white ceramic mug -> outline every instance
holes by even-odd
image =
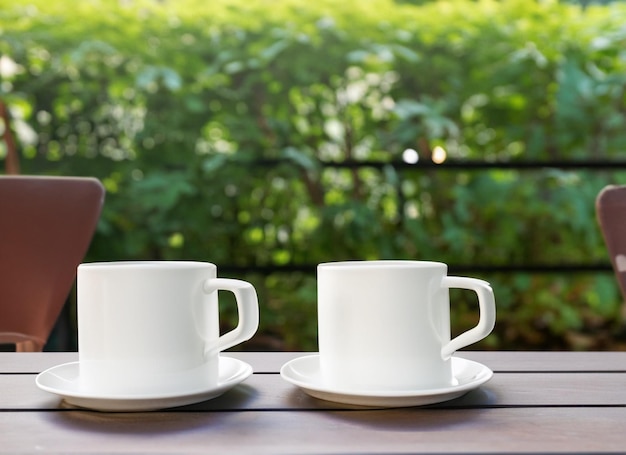
[[[351,261],[318,264],[318,336],[321,375],[327,386],[340,391],[400,391],[430,389],[453,386],[455,382],[451,366],[451,356],[456,350],[481,340],[491,332],[495,324],[495,302],[492,289],[487,282],[473,278],[447,277],[447,265],[443,263],[416,261]],[[481,319],[476,326],[451,340],[450,319],[449,288],[469,289],[477,293]]]
[[[240,280],[217,278],[217,265],[203,262],[167,261],[88,263],[79,265],[77,273],[77,300],[80,383],[85,392],[123,396],[142,396],[190,393],[196,390],[206,390],[218,383],[218,352],[250,339],[257,330],[259,320],[257,295],[252,284]],[[236,298],[239,320],[236,328],[220,336],[219,323],[218,290],[232,291]]]

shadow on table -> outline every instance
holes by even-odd
[[[496,394],[487,388],[481,388],[471,391],[462,397],[442,403],[418,407],[396,408],[373,408],[341,405],[307,397],[311,410],[315,409],[326,410],[331,418],[375,429],[400,432],[407,431],[437,431],[471,423],[471,420],[495,405],[497,401]]]
[[[112,434],[157,434],[172,433],[191,430],[216,423],[222,424],[225,417],[232,411],[246,408],[248,403],[256,397],[257,391],[252,387],[242,384],[230,390],[219,397],[203,402],[182,407],[146,412],[103,412],[78,408],[64,403],[60,406],[65,411],[50,413],[46,416],[49,422],[67,429]]]

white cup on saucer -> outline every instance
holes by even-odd
[[[168,261],[138,261],[129,262],[87,263],[79,265],[77,275],[77,300],[80,386],[83,392],[127,397],[188,393],[216,386],[218,381],[219,352],[241,343],[252,337],[258,328],[259,314],[256,291],[250,283],[240,280],[217,278],[217,266],[207,262]],[[237,327],[220,336],[219,323],[218,290],[230,291],[235,295],[239,318]]]
[[[447,265],[443,263],[418,261],[384,261],[355,261],[323,263],[318,265],[318,331],[320,375],[325,387],[333,390],[352,392],[395,392],[411,390],[437,389],[456,386],[450,358],[455,351],[481,340],[491,332],[495,324],[496,313],[494,294],[488,282],[473,278],[447,276]],[[451,339],[449,288],[469,289],[477,293],[481,319],[475,327]]]

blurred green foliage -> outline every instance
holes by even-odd
[[[606,159],[622,157],[626,144],[626,7],[619,4],[586,7],[546,0],[399,2],[388,0],[357,1],[169,0],[86,0],[70,4],[58,0],[0,1],[0,97],[10,108],[19,141],[23,174],[96,175],[109,191],[104,212],[87,260],[156,259],[198,259],[231,266],[232,274],[253,282],[259,293],[262,315],[257,347],[287,349],[316,349],[316,276],[306,265],[341,259],[407,258],[482,265],[609,263],[594,215],[594,197],[605,184],[625,181],[624,171],[603,171],[446,169],[392,166],[404,158],[425,162],[440,158],[496,161]],[[509,349],[564,348],[572,349],[613,348],[624,343],[621,299],[611,273],[569,274],[482,273],[469,270],[468,274],[490,280],[496,292],[499,315],[495,333],[476,347]],[[470,296],[461,293],[453,299],[456,332],[473,323],[476,310]],[[324,166],[347,161],[382,161],[387,166],[351,168]],[[274,270],[283,266],[306,266],[300,271]],[[230,305],[225,319],[235,318]]]

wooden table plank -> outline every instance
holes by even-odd
[[[626,352],[548,352],[460,351],[457,356],[481,362],[496,372],[519,371],[621,371],[626,372]],[[77,360],[79,354],[75,352],[35,353],[10,353],[0,352],[0,373],[37,373],[53,366]],[[283,364],[292,359],[312,353],[294,352],[229,352],[222,354],[237,358],[250,364],[256,372],[264,373],[273,372],[278,372]]]
[[[399,452],[424,453],[500,453],[505,452],[622,453],[626,447],[626,408],[566,408],[465,410],[425,409],[365,411],[285,412],[203,413],[199,412],[115,414],[103,414],[77,411],[57,412],[0,412],[1,440],[0,453],[28,453],[41,452],[66,453],[91,451],[103,453],[256,453],[303,453],[395,453]]]
[[[68,353],[63,352],[45,353],[38,352],[34,353],[30,353],[0,352],[0,374],[13,373],[38,373],[46,369],[60,364],[78,360],[78,354],[74,352]]]
[[[591,371],[617,371],[626,372],[626,352],[593,352],[551,351],[547,352],[517,351],[459,351],[454,355],[482,363],[490,368],[495,372],[542,371]],[[278,353],[270,352],[261,353],[247,352],[227,352],[226,355],[238,358],[252,365],[256,372],[278,372],[283,364],[290,360],[306,355],[315,354],[310,352],[282,352]]]
[[[488,383],[460,398],[437,406],[458,407],[535,406],[626,406],[626,373],[496,373]],[[356,407],[318,400],[310,397],[296,387],[286,382],[277,374],[254,374],[243,383],[219,398],[187,407],[188,409],[205,410],[237,410],[252,409],[256,410],[303,409],[352,409]],[[40,390],[35,383],[35,375],[0,375],[0,410],[35,409],[53,410],[59,408],[60,402],[59,397]]]
[[[151,413],[100,413],[61,406],[58,397],[39,390],[34,383],[36,373],[48,367],[76,360],[77,353],[0,353],[0,453],[70,452],[139,453],[178,452],[193,453],[390,453],[396,452],[451,453],[553,452],[570,453],[592,452],[623,453],[626,446],[626,353],[524,352],[466,352],[458,356],[478,361],[492,368],[496,373],[491,381],[462,398],[431,407],[379,410],[369,410],[314,400],[276,374],[285,362],[305,353],[226,353],[252,364],[256,374],[220,398],[188,407]]]
[[[570,352],[551,351],[547,352],[517,351],[513,352],[505,351],[492,352],[486,351],[460,351],[455,355],[480,362],[486,365],[496,372],[531,371],[592,371],[619,371],[626,372],[626,352]]]
[[[9,373],[38,373],[54,366],[78,360],[78,352],[72,352],[20,353],[6,352],[0,352],[0,374]],[[237,358],[246,362],[252,366],[255,372],[265,373],[270,372],[277,373],[282,365],[288,361],[309,353],[277,352],[228,352],[221,355]]]

